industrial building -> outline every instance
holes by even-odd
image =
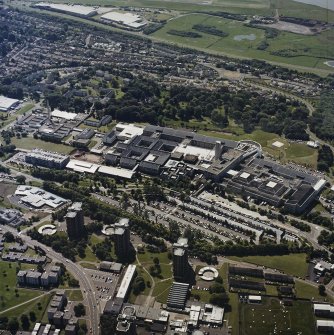
[[[9,98],[2,95],[0,95],[0,111],[3,112],[7,112],[13,109],[19,105],[20,101],[16,99]]]
[[[179,282],[183,282],[186,281],[190,271],[189,270],[190,266],[188,260],[188,239],[184,238],[179,238],[177,242],[173,244],[173,271],[174,279]]]
[[[83,236],[85,230],[84,227],[84,217],[82,207],[82,203],[77,202],[72,204],[68,209],[67,213],[65,217],[67,230],[67,233],[70,240],[76,240]]]
[[[33,149],[28,153],[26,154],[25,159],[26,162],[35,166],[39,166],[48,168],[53,169],[61,169],[65,168],[69,161],[69,156],[53,152],[46,151],[41,149]]]
[[[81,17],[89,17],[93,16],[97,14],[96,8],[94,7],[70,4],[70,5],[63,4],[43,3],[38,3],[33,5],[33,7],[59,12]]]
[[[147,23],[144,19],[137,15],[130,13],[124,13],[113,11],[111,11],[101,16],[101,20],[105,22],[111,22],[122,25],[129,28],[135,29],[139,29],[145,26]]]

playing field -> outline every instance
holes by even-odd
[[[234,260],[256,264],[271,268],[280,270],[288,274],[301,277],[305,277],[307,273],[308,265],[306,262],[306,254],[300,253],[302,254],[293,254],[277,256],[257,256],[235,257],[228,257]]]
[[[256,335],[263,334],[270,335],[279,334],[290,335],[294,334],[311,335],[316,334],[315,327],[315,320],[312,311],[311,303],[300,301],[294,301],[292,306],[288,307],[280,304],[280,302],[276,299],[264,298],[262,305],[248,304],[240,304],[240,335]]]

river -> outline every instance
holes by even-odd
[[[307,4],[314,5],[325,8],[329,8],[329,9],[334,11],[334,1],[332,0],[294,0],[294,1]]]

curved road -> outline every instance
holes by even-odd
[[[87,304],[87,314],[90,325],[91,333],[95,335],[99,335],[99,319],[100,315],[97,307],[96,306],[96,300],[95,296],[91,282],[87,278],[84,269],[80,266],[73,262],[67,259],[60,254],[54,251],[43,244],[37,241],[32,239],[28,236],[23,234],[19,234],[20,238],[29,246],[33,248],[38,247],[46,251],[46,255],[53,260],[64,264],[66,268],[75,278],[79,280],[80,288],[84,290],[86,296]],[[3,226],[3,231],[8,231],[14,234],[16,237],[18,234],[16,230],[7,226]]]

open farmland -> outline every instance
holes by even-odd
[[[233,56],[262,59],[269,61],[289,64],[314,68],[318,68],[329,69],[323,62],[334,57],[334,30],[325,31],[318,35],[308,36],[281,31],[277,37],[271,38],[265,38],[265,30],[245,26],[243,22],[223,18],[204,14],[187,14],[171,20],[164,27],[152,34],[152,36],[175,43],[198,48],[198,49],[223,53]],[[170,34],[170,30],[175,30],[187,32],[198,32],[192,27],[196,24],[200,24],[214,27],[224,32],[230,34],[226,37],[222,37],[200,32],[201,37],[196,38],[177,36]],[[259,50],[258,48],[264,40],[270,45],[264,50]]]

